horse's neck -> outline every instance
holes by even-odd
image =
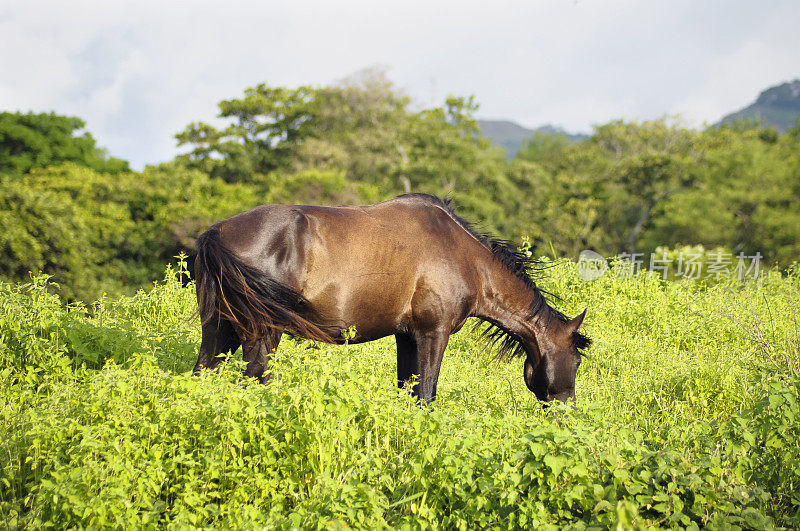
[[[484,269],[482,292],[474,316],[488,321],[498,326],[505,331],[525,340],[533,340],[540,329],[537,317],[531,318],[531,312],[537,298],[542,296],[515,275],[497,264],[493,267]]]

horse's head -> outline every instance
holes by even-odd
[[[576,374],[582,358],[581,349],[588,347],[590,340],[578,330],[586,316],[586,310],[578,316],[565,322],[557,321],[547,328],[546,333],[537,335],[538,358],[535,352],[528,352],[524,365],[524,379],[527,386],[542,402],[557,400],[564,402],[575,399],[575,384]]]

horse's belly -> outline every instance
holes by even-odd
[[[383,275],[377,274],[368,279],[343,277],[336,281],[328,282],[314,293],[307,293],[307,298],[318,315],[329,325],[345,330],[355,326],[356,338],[362,341],[376,339],[402,331],[410,314],[410,302],[413,291]]]

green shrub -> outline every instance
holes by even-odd
[[[61,306],[41,276],[23,285],[0,285],[0,361],[0,522],[11,528],[68,527],[192,527],[523,528],[654,527],[763,528],[798,525],[798,356],[793,308],[799,296],[796,273],[771,272],[758,282],[706,284],[609,275],[584,283],[571,263],[557,262],[543,274],[541,285],[564,298],[559,304],[570,316],[588,306],[587,333],[596,340],[578,375],[578,406],[542,408],[523,383],[520,362],[496,363],[468,327],[452,337],[443,363],[435,412],[418,408],[406,391],[395,388],[395,348],[392,339],[338,347],[285,338],[275,356],[272,381],[262,386],[242,379],[239,352],[222,365],[221,372],[190,376],[199,340],[191,286],[181,287],[181,268],[169,269],[164,281],[132,296],[114,300],[103,298],[88,309]]]

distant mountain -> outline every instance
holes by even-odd
[[[772,126],[782,134],[789,128],[795,126],[796,122],[800,117],[800,78],[767,89],[761,93],[754,103],[738,111],[728,115],[721,119],[719,124],[729,123],[738,119],[755,119],[761,122],[766,126]]]
[[[549,125],[545,125],[535,129],[528,129],[512,121],[504,120],[476,120],[483,136],[491,140],[494,145],[502,148],[507,151],[507,158],[511,159],[514,158],[525,140],[533,138],[536,133],[548,135],[553,134],[565,134],[568,139],[577,142],[587,139],[587,135],[568,133],[562,129]]]

